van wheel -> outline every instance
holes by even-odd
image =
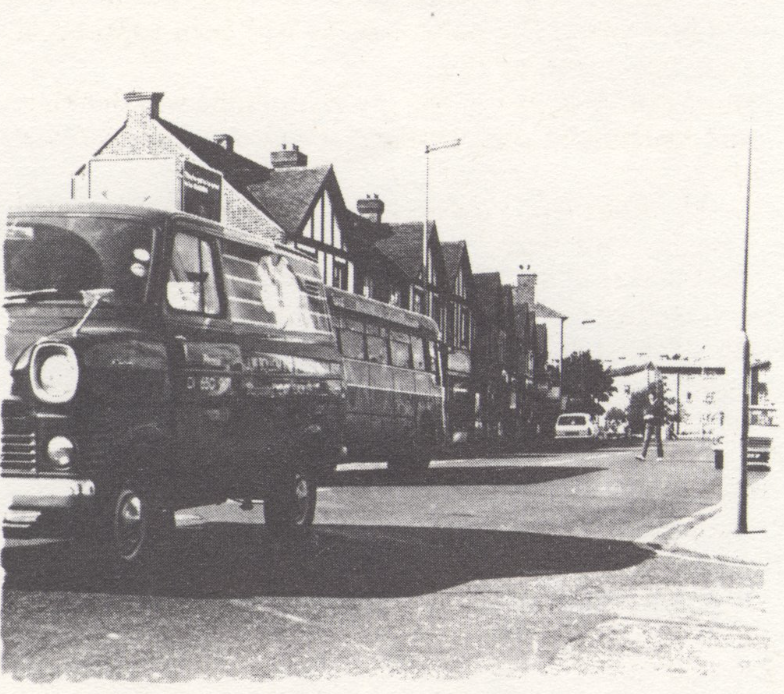
[[[135,483],[126,483],[113,495],[107,506],[103,522],[101,550],[115,567],[123,571],[151,568],[156,559],[160,558],[163,548],[171,539],[175,526],[174,511],[164,507],[158,495],[150,490]]]
[[[279,473],[270,493],[265,499],[264,506],[265,523],[270,531],[278,535],[304,534],[305,530],[314,522],[317,497],[317,486],[314,474],[310,470],[303,469],[296,472],[288,471]]]
[[[723,451],[714,451],[714,465],[715,469],[723,469]]]

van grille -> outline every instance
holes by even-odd
[[[32,419],[28,417],[9,412],[8,403],[3,403],[2,420],[2,436],[0,436],[0,466],[3,472],[10,471],[34,472],[36,465],[36,437]]]

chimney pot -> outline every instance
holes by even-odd
[[[213,141],[222,147],[227,151],[232,152],[234,151],[234,140],[233,136],[223,133],[225,134],[217,134],[213,136]]]
[[[133,91],[124,94],[124,99],[128,105],[128,115],[129,119],[157,119],[159,116],[159,105],[165,94],[161,92],[139,92]]]
[[[281,150],[271,153],[271,160],[272,166],[276,169],[307,166],[308,158],[306,154],[300,152],[298,145],[292,145],[292,149],[288,150],[284,143]]]
[[[368,193],[366,198],[357,200],[357,209],[359,214],[365,218],[375,223],[380,223],[385,207],[384,202],[376,194],[374,198]]]

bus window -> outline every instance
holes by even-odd
[[[386,338],[381,336],[368,334],[366,337],[367,345],[367,350],[368,360],[371,362],[381,364],[388,364],[388,357],[387,342]]]
[[[440,362],[438,349],[436,343],[428,341],[428,347],[430,359],[430,371],[435,374],[436,379],[436,383],[440,385],[441,383]]]
[[[365,339],[363,334],[352,330],[344,329],[338,331],[341,352],[345,357],[350,359],[365,360]]]
[[[413,369],[427,371],[427,366],[426,355],[422,338],[417,336],[412,336],[411,341],[413,356]]]
[[[408,334],[392,331],[390,337],[391,357],[393,366],[411,369],[411,360],[409,338]]]

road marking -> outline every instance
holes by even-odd
[[[720,510],[720,504],[716,504],[705,508],[691,515],[673,521],[665,525],[650,531],[637,538],[635,542],[644,544],[657,543],[659,539],[673,531],[691,523],[695,523],[713,515]]]
[[[670,551],[662,549],[655,549],[656,554],[662,556],[696,562],[704,562],[724,565],[743,566],[751,568],[760,568],[766,566],[766,564],[760,563],[743,562],[727,558],[715,557],[693,553],[686,551],[682,552]]]
[[[311,621],[296,615],[280,611],[273,608],[258,604],[253,604],[249,605],[242,600],[232,599],[231,603],[244,609],[250,609],[254,611],[269,614],[291,622],[300,623],[308,623]]]

